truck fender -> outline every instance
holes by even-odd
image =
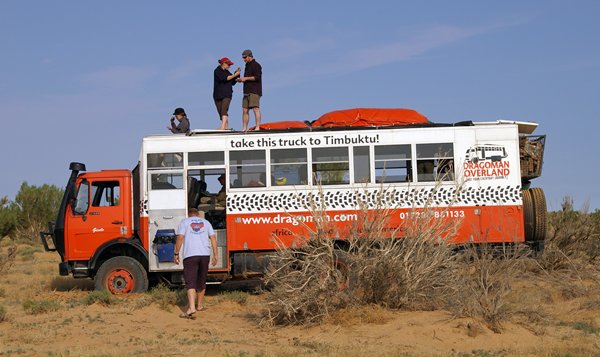
[[[97,271],[102,263],[108,259],[117,256],[129,256],[139,261],[146,270],[148,270],[148,253],[137,239],[129,238],[117,238],[106,242],[98,248],[89,262],[89,268],[93,271]]]

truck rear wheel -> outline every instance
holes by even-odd
[[[544,240],[546,236],[547,224],[547,208],[546,204],[545,195],[542,189],[537,187],[530,189],[535,213],[535,240],[540,241]]]
[[[130,257],[124,256],[110,258],[102,264],[95,277],[95,290],[106,290],[116,295],[132,293],[144,293],[148,288],[148,277],[145,269],[138,261]]]
[[[525,241],[530,242],[535,241],[535,211],[532,196],[530,190],[522,190],[523,198],[524,223],[525,237]]]

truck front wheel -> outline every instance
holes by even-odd
[[[133,293],[144,293],[148,288],[148,277],[145,269],[138,261],[130,257],[124,256],[110,258],[102,264],[95,277],[95,290],[106,290],[115,295]]]

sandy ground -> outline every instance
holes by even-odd
[[[92,288],[91,281],[58,277],[57,264],[59,260],[57,254],[41,252],[27,253],[22,248],[15,265],[6,276],[0,276],[0,309],[5,308],[4,321],[0,321],[0,356],[169,356],[192,355],[221,356],[293,356],[297,355],[354,356],[372,355],[413,356],[600,356],[600,297],[597,288],[566,289],[545,283],[518,282],[509,302],[513,315],[504,323],[502,333],[494,333],[474,319],[454,319],[445,311],[421,312],[388,311],[377,307],[368,307],[339,313],[323,325],[307,327],[259,327],[257,318],[264,296],[242,292],[224,292],[222,288],[212,288],[208,291],[206,311],[200,312],[196,321],[179,318],[181,307],[174,305],[162,307],[155,303],[143,303],[145,295],[130,296],[108,305],[84,303]],[[47,312],[33,313],[25,307],[31,301],[54,306]]]

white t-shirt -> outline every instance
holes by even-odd
[[[183,259],[193,256],[211,256],[211,249],[210,236],[215,234],[212,225],[206,220],[196,216],[192,216],[181,221],[177,230],[177,235],[184,235],[183,250],[182,255]]]

